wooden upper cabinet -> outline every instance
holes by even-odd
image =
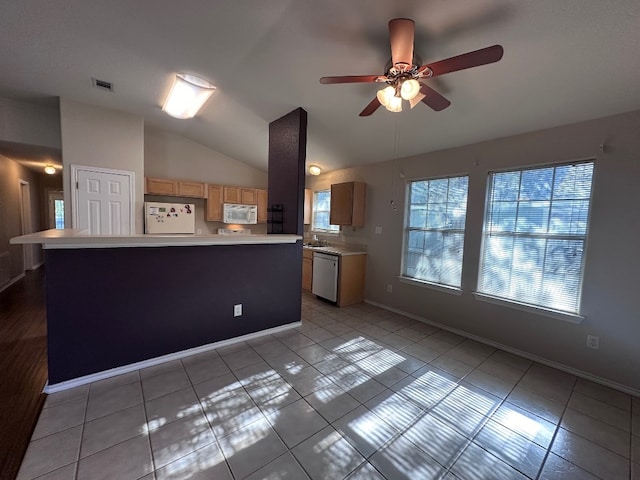
[[[223,189],[223,203],[241,203],[241,196],[240,187],[236,187],[224,186]]]
[[[201,182],[180,181],[178,182],[179,192],[180,196],[196,198],[206,198],[207,191],[206,190],[206,184]]]
[[[312,201],[313,195],[312,190],[308,189],[304,189],[304,205],[303,224],[307,225],[311,224],[312,212]]]
[[[257,189],[257,223],[267,223],[268,214],[267,213],[267,208],[268,194],[267,190]]]
[[[347,182],[345,183],[335,184],[331,185],[330,224],[335,225],[348,225],[356,227],[364,227],[365,213],[366,184],[362,182]]]
[[[224,203],[231,203],[253,205],[257,205],[257,189],[252,188],[238,187],[228,186],[224,186]]]
[[[257,194],[258,190],[253,188],[241,188],[241,203],[248,205],[258,205],[258,198]]]
[[[180,196],[194,198],[206,198],[206,184],[201,182],[184,181],[180,180],[146,177],[145,182],[145,194],[172,196]]]
[[[145,194],[166,195],[177,196],[179,191],[178,180],[164,179],[145,177]]]
[[[223,187],[219,185],[211,185],[207,186],[206,216],[206,221],[216,221],[223,222]]]

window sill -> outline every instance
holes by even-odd
[[[402,276],[397,276],[400,282],[424,288],[427,288],[459,296],[464,292],[459,288],[434,283],[426,281],[418,280],[413,278]]]
[[[572,323],[577,325],[581,324],[585,317],[578,314],[549,309],[522,303],[512,300],[500,298],[477,292],[472,293],[476,299],[482,301],[502,306],[532,313]]]

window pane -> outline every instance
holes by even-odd
[[[554,168],[545,168],[541,169],[529,170],[522,172],[521,181],[521,188],[519,198],[522,200],[549,200],[551,197],[551,192]]]
[[[410,207],[410,212],[409,227],[414,228],[425,228],[426,224],[426,205],[415,205],[411,204]]]
[[[64,229],[64,201],[59,199],[54,199],[54,209],[55,229]]]
[[[429,183],[422,181],[418,182],[413,182],[411,185],[411,204],[423,204],[427,202],[428,184]]]
[[[422,252],[425,247],[424,242],[425,236],[425,232],[421,231],[409,231],[409,251],[415,251]]]
[[[491,194],[492,201],[513,201],[518,199],[519,195],[520,172],[507,172],[503,173],[498,173],[493,175],[493,189]]]
[[[408,226],[405,238],[405,258],[404,275],[415,279],[456,287],[461,285],[463,249],[467,202],[468,177],[454,177],[413,182],[409,183],[410,200],[408,208]]]
[[[538,201],[524,201],[519,203],[519,207],[516,224],[516,231],[526,233],[542,233],[547,231],[548,222],[549,216],[550,202]]]
[[[312,227],[314,231],[324,231],[339,232],[339,226],[329,224],[330,218],[330,202],[331,194],[330,190],[324,190],[322,191],[314,192],[313,213]]]
[[[499,201],[491,205],[490,220],[487,228],[489,233],[492,232],[511,232],[515,231],[515,223],[518,204],[514,201],[507,202]]]
[[[554,202],[551,210],[550,227],[550,232],[558,234],[578,234],[583,235],[586,233],[589,205],[589,200],[560,200]]]
[[[566,165],[492,174],[489,184],[489,201],[486,209],[483,247],[479,277],[479,292],[524,303],[578,314],[584,261],[583,255],[589,213],[593,162],[574,165]]]

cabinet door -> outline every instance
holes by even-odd
[[[312,259],[308,258],[303,258],[302,263],[302,287],[304,290],[311,291],[312,289],[313,267]]]
[[[366,259],[366,255],[362,255],[344,255],[340,257],[339,264],[338,289],[338,295],[337,306],[342,307],[364,302]]]
[[[222,198],[223,194],[223,187],[218,185],[208,185],[207,190],[206,211],[207,209],[206,220],[209,221],[217,221],[221,222],[223,219]]]
[[[234,203],[238,204],[241,203],[241,191],[240,187],[236,187],[224,186],[224,203]]]
[[[353,191],[353,182],[346,183],[336,184],[331,185],[330,218],[330,223],[333,225],[351,225],[352,221]]]
[[[177,196],[179,192],[178,182],[176,180],[166,179],[162,179],[147,177],[145,184],[145,193],[149,194]]]
[[[196,198],[206,198],[206,184],[200,182],[180,181],[178,183],[180,196]]]
[[[257,191],[257,223],[266,223],[268,217],[267,212],[267,208],[268,194],[267,190],[259,189]]]
[[[241,188],[241,203],[248,205],[257,205],[257,189],[249,188]]]

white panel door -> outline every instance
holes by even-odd
[[[87,169],[80,167],[76,170],[77,206],[77,223],[74,228],[87,229],[92,234],[132,234],[131,224],[132,214],[132,172],[117,173]]]

